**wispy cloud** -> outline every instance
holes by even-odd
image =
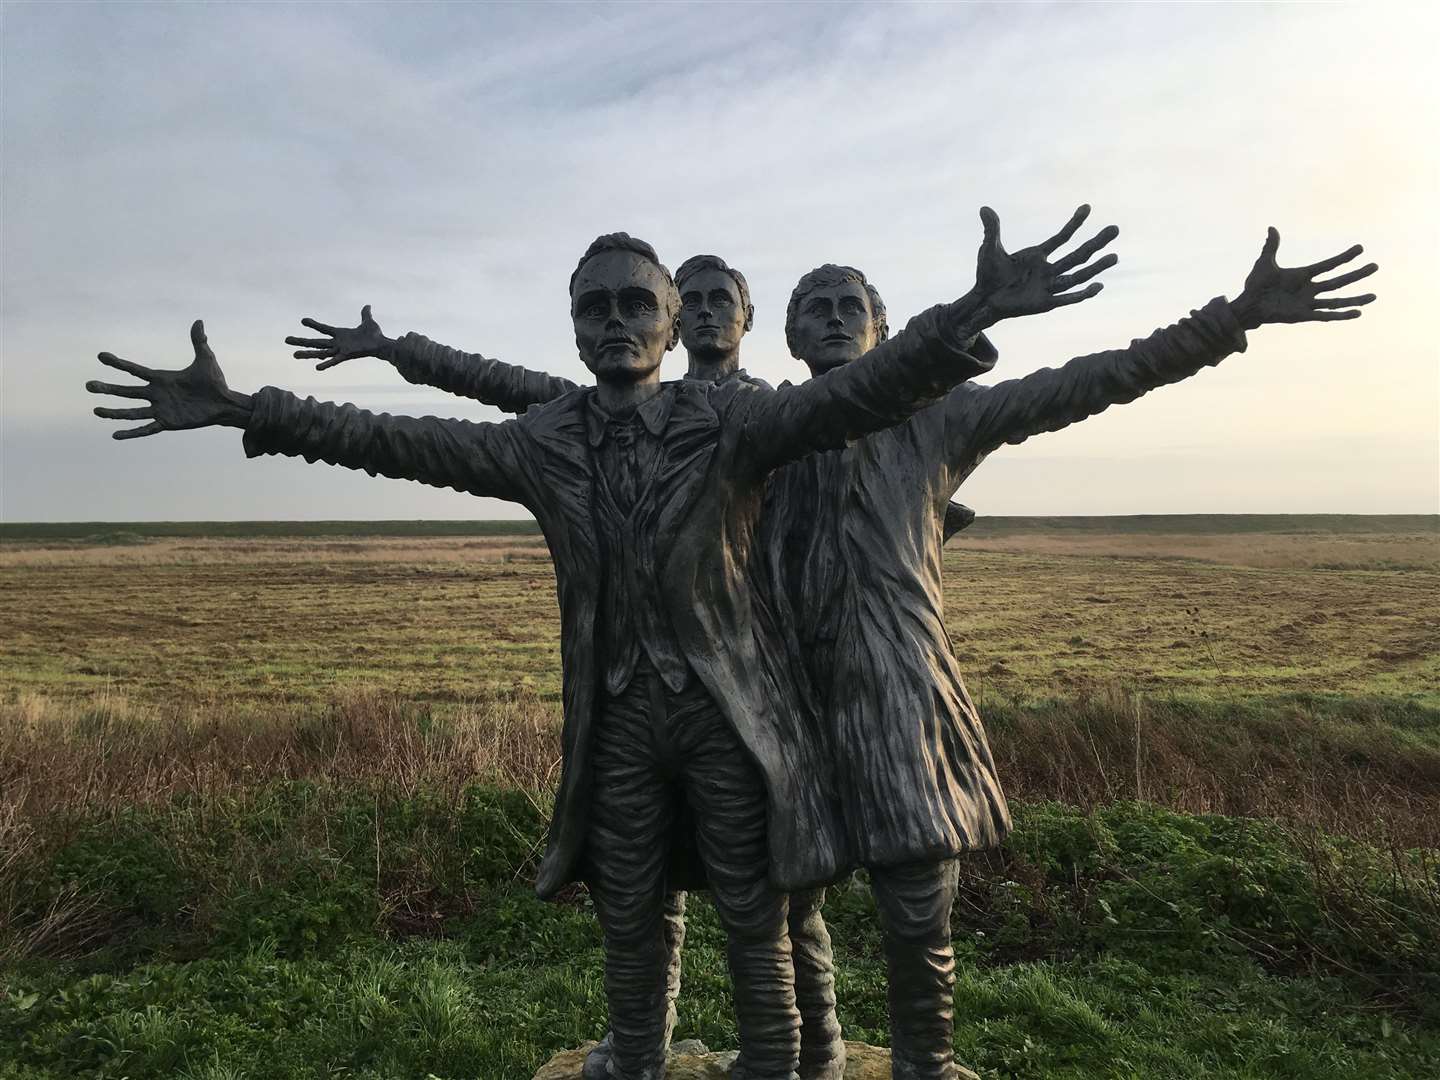
[[[7,5],[3,45],[3,514],[8,518],[222,516],[232,497],[263,507],[281,478],[296,500],[274,512],[381,517],[392,503],[452,516],[505,510],[292,463],[245,463],[231,433],[168,436],[115,448],[81,388],[101,347],[162,367],[187,362],[186,323],[201,314],[236,386],[272,383],[401,411],[422,401],[374,360],[318,376],[279,342],[303,314],[349,322],[367,301],[390,332],[416,328],[444,341],[582,378],[565,311],[565,279],[593,235],[620,227],[651,239],[673,265],[694,251],[717,251],[747,270],[759,309],[746,366],[775,381],[798,375],[780,333],[785,297],[800,272],[831,258],[865,266],[883,290],[897,320],[969,286],[980,203],[995,204],[1017,243],[1045,234],[1081,200],[1121,226],[1121,263],[1100,301],[1046,319],[1000,328],[1003,378],[1139,335],[1240,284],[1268,223],[1282,227],[1285,257],[1308,261],[1362,239],[1382,266],[1381,299],[1357,325],[1262,330],[1248,354],[1181,387],[1005,455],[1063,455],[1067,461],[1137,459],[1186,443],[1198,464],[1221,447],[1265,460],[1276,440],[1318,446],[1337,429],[1374,447],[1435,444],[1437,380],[1427,296],[1404,283],[1428,272],[1437,231],[1436,101],[1427,52],[1437,21],[1426,12],[1344,6],[626,5]],[[1362,476],[1344,472],[1300,506],[1282,468],[1253,494],[1295,508],[1341,510],[1373,501]],[[1093,468],[1094,505],[1141,512],[1172,490],[1154,470],[1142,477]],[[1435,509],[1434,457],[1403,453],[1386,474],[1394,510]],[[986,512],[1047,512],[1057,495],[1033,484],[997,485],[975,478]],[[207,447],[208,484],[161,480],[187,438]],[[1221,476],[1189,489],[1198,509],[1226,509],[1237,488]],[[456,415],[493,416],[481,406],[456,401]],[[78,453],[91,467],[57,472]]]

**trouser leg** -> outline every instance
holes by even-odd
[[[794,973],[787,930],[788,898],[769,885],[765,790],[762,778],[729,725],[707,700],[707,707],[677,718],[676,731],[683,734],[687,797],[695,812],[696,838],[719,918],[727,934],[727,947],[740,1039],[740,1063],[736,1072],[749,1080],[793,1080],[798,1063],[800,1018],[795,1003]]]
[[[668,954],[666,981],[667,1022],[672,1033],[675,1025],[681,978],[682,953],[685,929],[686,892],[675,891],[667,894],[662,915],[666,950]],[[587,1054],[583,1067],[582,1080],[609,1080],[608,1065],[613,1053],[613,1031],[608,1031],[602,1040]]]
[[[892,1059],[892,1073],[896,1080],[953,1080],[957,1075],[953,1054],[953,1013],[954,961],[950,930],[950,916],[958,882],[958,863],[955,859],[869,869],[884,935],[888,969]]]
[[[845,1048],[837,1016],[832,943],[822,915],[825,893],[824,888],[790,894],[788,922],[795,976],[796,1002],[801,1017],[800,1080],[837,1080],[844,1075]]]
[[[593,742],[591,818],[587,839],[586,876],[605,938],[605,981],[612,1035],[610,1073],[619,1080],[660,1080],[674,1020],[667,1011],[669,957],[663,915],[669,830],[675,814],[675,791],[652,752],[649,699],[628,693],[605,707],[598,718]]]

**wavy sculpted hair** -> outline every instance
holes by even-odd
[[[889,330],[885,305],[877,290],[868,281],[863,272],[853,267],[827,263],[803,275],[792,292],[787,307],[785,323],[786,341],[793,357],[796,353],[794,327],[800,306],[806,297],[817,288],[837,286],[845,282],[853,282],[862,286],[866,291],[872,311],[872,325],[875,331],[877,342],[888,339]]]
[[[689,258],[680,265],[675,274],[676,287],[683,291],[684,282],[697,273],[703,270],[716,270],[728,274],[736,284],[742,308],[750,310],[752,306],[748,284],[743,274],[739,270],[728,265],[723,258],[713,255],[697,255]]]
[[[660,272],[667,284],[665,300],[671,314],[678,319],[680,304],[674,277],[665,265],[661,262],[655,249],[649,243],[623,232],[602,235],[592,242],[578,262],[569,282],[570,298],[574,299],[575,281],[586,263],[595,256],[610,251],[624,251],[636,254],[651,262]]]

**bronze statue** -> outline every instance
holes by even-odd
[[[321,338],[286,337],[286,343],[297,346],[296,359],[318,359],[320,371],[352,358],[370,355],[390,362],[410,382],[432,385],[515,413],[578,388],[567,380],[476,355],[438,349],[418,334],[407,334],[396,342],[384,337],[367,304],[356,328],[340,328],[306,317],[301,324],[328,336]],[[680,296],[680,335],[688,357],[687,377],[717,383],[734,377],[760,383],[740,367],[741,339],[752,326],[754,310],[745,276],[716,255],[697,255],[683,262],[674,275]],[[833,960],[821,910],[823,893],[792,897],[790,926],[796,969],[797,1005],[802,1016],[801,1080],[836,1080],[844,1074],[844,1044],[835,1011]],[[685,892],[677,887],[667,895],[664,918],[669,958],[666,1005],[672,1026],[680,984],[684,932]],[[585,1080],[604,1080],[614,1035],[607,1033],[586,1059]],[[959,503],[947,502],[941,516],[943,541],[975,520],[973,511]],[[672,872],[674,882],[698,885],[703,880]],[[883,324],[884,309],[876,293],[873,298]],[[773,579],[765,575],[757,584],[765,588]],[[781,605],[772,599],[764,606],[773,611]],[[888,335],[867,339],[867,347]],[[798,641],[790,640],[792,651],[798,652]],[[791,628],[781,625],[776,632],[787,633]]]
[[[179,371],[156,371],[102,352],[101,362],[141,378],[141,385],[87,384],[89,391],[147,400],[147,407],[95,410],[103,417],[149,421],[117,438],[214,425],[241,427],[247,455],[279,453],[519,502],[539,521],[554,560],[561,616],[565,714],[563,771],[536,891],[550,898],[572,880],[587,881],[606,936],[606,990],[615,1040],[608,1071],[620,1080],[659,1080],[670,1032],[664,1009],[668,959],[662,924],[669,843],[682,796],[692,812],[697,851],[727,934],[741,1046],[735,1075],[755,1080],[792,1080],[799,1061],[799,1024],[786,931],[786,892],[833,880],[851,861],[822,756],[793,678],[797,665],[757,606],[751,550],[769,474],[787,463],[897,423],[943,397],[954,384],[990,368],[967,349],[980,332],[1000,319],[1044,311],[1094,295],[1099,284],[1069,293],[1077,278],[1054,269],[1045,246],[1004,257],[964,298],[928,310],[865,358],[800,386],[771,390],[746,380],[659,382],[659,361],[679,337],[680,296],[652,247],[621,233],[592,243],[571,277],[571,315],[581,356],[598,381],[500,424],[378,415],[265,388],[252,396],[230,391],[198,320],[191,329],[195,361]]]
[[[997,843],[1008,825],[981,726],[953,661],[941,611],[938,544],[932,524],[936,500],[959,485],[993,448],[1065,425],[1195,372],[1244,346],[1243,324],[1354,318],[1373,295],[1319,300],[1318,295],[1369,276],[1373,264],[1324,282],[1313,279],[1359,254],[1358,248],[1310,267],[1283,271],[1275,261],[1279,235],[1273,231],[1235,304],[1218,301],[1144,342],[990,387],[964,383],[933,408],[841,451],[819,454],[787,466],[776,475],[762,518],[762,552],[771,561],[760,587],[780,613],[781,631],[800,635],[790,646],[808,661],[845,800],[849,842],[875,883],[890,954],[894,1064],[897,1076],[944,1077],[954,1072],[950,1057],[952,964],[948,938],[955,854]],[[876,289],[854,268],[827,265],[805,276],[792,297],[785,328],[793,354],[818,375],[865,352],[887,336],[885,307]],[[843,1075],[843,1046],[834,1014],[833,970],[817,892],[793,895],[789,920],[802,1025],[801,1076],[810,1080]],[[672,952],[670,1001],[677,989],[683,896],[668,911]],[[1006,258],[994,222],[981,260]],[[587,1063],[602,1077],[606,1042]],[[702,377],[722,377],[739,364],[702,369]],[[1056,268],[1076,267],[1089,254],[1082,249]]]

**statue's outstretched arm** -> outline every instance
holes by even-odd
[[[1056,369],[1042,369],[1027,376],[987,386],[960,385],[947,399],[947,456],[954,467],[963,471],[986,453],[1006,443],[1018,443],[1038,433],[1057,430],[1116,405],[1131,402],[1151,389],[1184,379],[1246,347],[1246,332],[1267,323],[1325,321],[1357,318],[1375,295],[1321,298],[1318,294],[1341,288],[1376,272],[1374,263],[1324,281],[1317,277],[1355,258],[1363,250],[1357,245],[1341,254],[1306,267],[1282,268],[1275,261],[1280,236],[1271,228],[1262,253],[1247,278],[1242,293],[1232,302],[1220,296],[1180,321],[1124,348],[1079,357]]]
[[[489,358],[476,353],[466,353],[440,345],[419,334],[409,333],[397,340],[385,336],[367,304],[362,308],[360,325],[353,328],[340,328],[306,317],[301,324],[327,336],[320,338],[286,337],[285,343],[299,347],[293,355],[299,359],[320,359],[315,370],[322,371],[356,357],[373,356],[391,363],[406,380],[414,384],[431,386],[515,413],[565,394],[578,386],[570,380]]]
[[[1119,234],[1111,225],[1079,249],[1073,258],[1052,263],[1049,257],[1072,237],[1089,214],[1089,206],[1082,206],[1061,230],[1044,243],[1010,254],[1000,244],[998,216],[987,207],[980,212],[985,231],[978,261],[975,288],[955,302],[936,306],[914,318],[900,334],[855,360],[801,384],[758,396],[747,429],[760,468],[771,468],[812,451],[843,446],[847,441],[895,424],[940,399],[957,384],[991,369],[995,359],[970,349],[978,334],[1001,319],[1039,313],[1085,300],[1102,290],[1099,282],[1069,292],[1118,261],[1110,254],[1070,274],[1064,271],[1090,258]]]
[[[247,455],[280,453],[338,465],[524,503],[532,486],[515,421],[499,424],[371,414],[355,407],[307,400],[270,386],[251,396],[231,390],[205,335],[203,324],[199,319],[190,328],[195,359],[180,370],[156,370],[102,352],[100,362],[141,379],[139,384],[86,383],[88,391],[144,401],[145,405],[122,409],[102,407],[93,410],[100,418],[149,421],[142,426],[114,432],[115,439],[143,437],[165,431],[224,426],[243,428]]]

